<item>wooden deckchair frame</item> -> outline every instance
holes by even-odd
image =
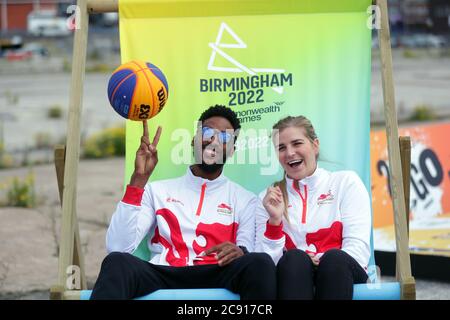
[[[69,299],[74,296],[73,291],[66,290],[67,268],[73,265],[79,266],[81,273],[81,289],[87,289],[84,271],[84,263],[80,240],[76,208],[76,196],[79,156],[80,156],[80,130],[84,79],[85,73],[89,14],[112,12],[118,12],[118,0],[78,0],[79,26],[75,31],[74,40],[71,83],[66,147],[58,147],[55,151],[55,162],[62,208],[61,235],[58,272],[58,282],[50,290],[50,299]],[[378,5],[380,15],[381,27],[378,31],[380,52],[385,121],[388,147],[390,182],[394,212],[395,238],[396,244],[396,276],[401,288],[401,299],[415,299],[415,281],[412,276],[408,243],[408,225],[409,187],[410,163],[410,142],[409,137],[398,138],[398,124],[395,103],[389,23],[388,17],[387,0],[374,0],[374,4]]]

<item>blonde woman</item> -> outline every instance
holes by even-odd
[[[281,120],[273,126],[272,137],[279,161],[285,172],[284,178],[260,193],[261,202],[257,210],[256,250],[268,253],[277,265],[277,290],[279,299],[351,299],[353,294],[353,284],[367,282],[367,270],[370,254],[371,211],[369,195],[363,183],[356,173],[351,171],[330,172],[318,166],[319,142],[311,122],[303,116],[293,117],[289,116]]]

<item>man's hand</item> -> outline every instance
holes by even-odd
[[[218,260],[218,265],[220,266],[224,266],[228,264],[237,258],[243,256],[244,254],[243,250],[234,244],[230,242],[224,242],[220,244],[213,247],[212,247],[204,252],[204,255],[209,255],[215,253]]]
[[[152,143],[150,143],[149,138],[149,134],[148,129],[147,120],[143,120],[143,134],[140,145],[136,153],[135,166],[134,172],[131,178],[130,185],[135,186],[140,188],[144,188],[156,165],[158,161],[157,150],[157,144],[158,144],[162,129],[159,125],[158,128],[153,139]]]
[[[285,210],[285,205],[281,189],[277,186],[278,187],[269,187],[265,196],[262,202],[264,207],[269,214],[270,218],[269,219],[269,224],[274,225],[280,225],[282,221],[282,217]]]

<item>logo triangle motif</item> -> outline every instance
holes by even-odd
[[[215,42],[213,43],[209,43],[209,45],[212,49],[212,51],[208,65],[208,70],[214,71],[225,72],[240,73],[244,72],[251,76],[253,76],[259,73],[283,73],[286,71],[282,69],[258,68],[250,68],[242,64],[229,55],[220,48],[244,49],[248,47],[244,42],[226,23],[222,22]],[[216,55],[218,54],[232,65],[235,67],[224,67],[215,65]],[[225,31],[230,36],[236,41],[233,43],[221,43]],[[272,89],[279,94],[283,94],[284,90],[284,87],[273,87]]]
[[[225,48],[247,48],[247,45],[240,38],[227,24],[223,23],[222,23],[215,43],[218,47]],[[224,31],[225,31],[237,42],[235,43],[221,43]]]

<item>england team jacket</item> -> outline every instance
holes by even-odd
[[[148,183],[143,190],[129,185],[122,200],[118,204],[107,231],[106,244],[108,252],[122,252],[133,253],[145,236],[150,235],[148,245],[152,255],[150,262],[158,265],[182,266],[208,264],[216,264],[217,260],[214,255],[202,256],[203,251],[222,242],[229,241],[238,245],[246,247],[248,251],[254,251],[255,229],[255,210],[258,200],[254,194],[226,178],[223,174],[213,180],[209,180],[194,176],[189,168],[184,176],[176,178]]]
[[[256,212],[256,221],[257,225],[256,236],[256,251],[267,252],[277,264],[283,254],[284,250],[295,249],[300,249],[308,253],[314,253],[319,258],[329,249],[341,249],[349,254],[367,271],[370,255],[371,211],[370,200],[367,190],[358,175],[351,171],[344,171],[330,172],[318,167],[313,175],[299,181],[299,188],[295,187],[293,180],[286,177],[289,203],[288,208],[289,222],[283,217],[281,226],[273,226],[268,223],[269,215],[261,203],[266,193],[267,189],[260,193],[260,200]]]

